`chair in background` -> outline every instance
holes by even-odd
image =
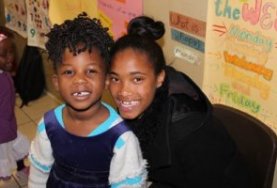
[[[251,176],[254,182],[256,188],[271,188],[272,186],[276,160],[277,154],[277,137],[273,130],[263,123],[254,117],[235,108],[220,104],[214,104],[214,115],[222,122],[229,133],[235,142],[246,164],[248,165],[251,172]]]

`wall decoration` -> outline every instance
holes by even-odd
[[[276,63],[277,55],[277,5],[276,1],[270,0],[215,0],[210,2],[208,6],[207,28],[205,52],[205,61],[204,90],[213,103],[220,103],[235,107],[250,114],[259,119],[267,124],[277,132],[277,113],[276,109],[277,99],[277,77],[276,73],[277,69]]]
[[[26,5],[24,0],[4,0],[4,7],[5,13],[6,27],[16,32],[26,39],[27,36],[27,20]]]
[[[205,50],[205,46],[204,42],[196,38],[186,34],[177,30],[172,28],[171,31],[171,35],[172,39],[181,43],[192,48],[197,50],[201,52],[204,52]]]
[[[192,64],[199,65],[200,63],[200,59],[198,55],[191,50],[188,49],[182,46],[175,46],[173,52],[175,57],[185,60],[185,62]]]
[[[97,0],[49,0],[49,17],[52,24],[59,24],[63,23],[65,19],[71,19],[75,18],[78,14],[82,12],[86,12],[90,17],[98,17],[97,8]]]
[[[142,15],[142,9],[143,7],[142,0],[135,0],[137,1],[129,0],[114,0],[110,1],[104,0],[98,0],[98,5],[99,17],[104,25],[107,27],[111,28],[111,35],[116,39],[126,33],[126,27],[130,19],[137,16]]]
[[[206,27],[206,23],[203,21],[192,18],[188,16],[183,15],[175,12],[171,11],[169,16],[170,26],[181,30],[200,37],[205,37]]]
[[[47,39],[46,40],[45,34],[49,32],[51,26],[48,15],[48,9],[49,5],[48,0],[30,0],[26,1],[27,10],[27,14],[28,36],[27,44],[30,46],[34,46],[39,47],[45,49],[45,43]]]

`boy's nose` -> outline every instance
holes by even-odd
[[[76,75],[74,79],[74,83],[75,83],[79,84],[84,83],[87,81],[84,75]]]

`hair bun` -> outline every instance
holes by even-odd
[[[164,35],[165,31],[164,25],[163,22],[159,21],[156,21],[149,17],[145,16],[141,16],[133,18],[130,22],[129,22],[127,30],[129,35],[138,35],[140,36],[149,38],[153,40],[157,40],[161,38]]]

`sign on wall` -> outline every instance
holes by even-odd
[[[46,40],[45,34],[49,32],[51,26],[48,15],[48,9],[49,5],[48,0],[28,0],[27,2],[26,0],[27,14],[27,33],[28,37],[27,40],[27,44],[30,46],[34,46],[39,47],[44,49]]]
[[[26,8],[25,1],[21,0],[4,0],[5,19],[6,23],[6,27],[16,32],[25,38],[27,37],[27,13]]]
[[[277,77],[276,73],[277,69],[277,1],[269,0],[213,0],[208,5],[207,30],[206,34],[205,59],[204,90],[213,103],[220,103],[235,107],[254,116],[267,124],[277,132],[277,112],[276,108],[277,100]]]

